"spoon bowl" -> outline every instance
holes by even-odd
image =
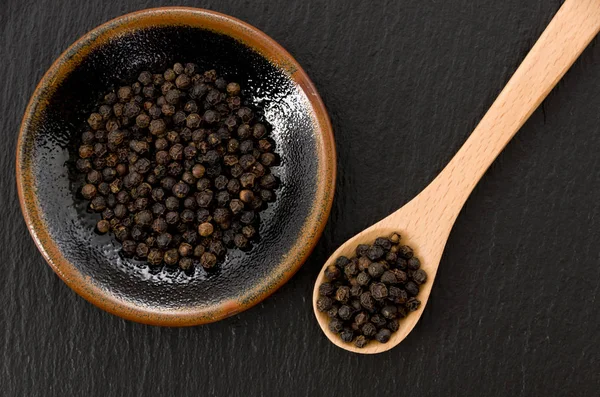
[[[375,239],[396,232],[401,233],[403,243],[412,247],[428,277],[427,281],[422,285],[417,297],[421,302],[420,308],[400,321],[400,329],[393,334],[388,342],[383,344],[371,341],[363,348],[357,348],[353,344],[342,342],[338,335],[329,330],[327,315],[317,310],[318,289],[324,278],[322,270],[317,279],[313,294],[313,308],[318,322],[326,336],[337,346],[353,352],[371,354],[387,351],[401,342],[416,325],[428,301],[439,263],[450,232],[455,220],[469,195],[489,166],[600,30],[600,0],[566,0],[551,22],[466,142],[439,175],[417,196],[399,210],[353,237],[337,249],[324,265],[323,270],[337,259],[340,255],[352,256],[358,244],[365,243],[372,244]]]
[[[421,300],[421,304],[417,310],[408,314],[406,318],[402,319],[400,329],[396,332],[392,333],[390,340],[385,344],[370,342],[365,348],[358,348],[353,344],[343,342],[340,337],[330,330],[328,326],[328,317],[326,313],[318,311],[316,307],[316,302],[319,296],[319,286],[325,281],[324,272],[320,272],[316,282],[313,294],[313,305],[316,317],[320,327],[330,340],[331,342],[340,347],[356,353],[369,354],[374,354],[383,352],[392,348],[402,341],[412,330],[417,323],[423,311],[432,287],[433,281],[437,267],[434,263],[424,258],[421,250],[418,249],[418,243],[414,242],[407,234],[397,228],[374,225],[353,237],[337,249],[331,257],[326,262],[324,268],[334,263],[337,258],[341,256],[345,256],[350,257],[354,255],[356,246],[360,244],[372,244],[377,237],[388,236],[395,232],[402,236],[402,243],[411,246],[415,250],[415,254],[421,261],[421,268],[427,272],[428,280],[420,286],[420,290],[417,298]]]
[[[427,199],[428,189],[399,210],[349,239],[334,252],[326,262],[316,281],[313,293],[313,309],[319,325],[331,342],[340,347],[356,353],[369,354],[381,353],[392,348],[402,341],[414,328],[422,314],[430,294],[442,252],[451,228],[440,227],[449,223],[437,223],[433,217],[437,216],[435,202],[421,202]],[[329,329],[327,314],[318,310],[316,304],[319,294],[319,286],[325,281],[324,270],[328,266],[335,263],[336,259],[341,256],[351,257],[355,255],[356,247],[360,244],[373,244],[376,238],[389,236],[393,233],[400,233],[402,245],[407,245],[413,248],[415,256],[419,258],[422,268],[428,275],[427,281],[420,286],[419,293],[416,298],[420,300],[421,304],[417,310],[410,313],[400,321],[400,329],[392,334],[390,340],[384,344],[371,342],[363,348],[358,348],[352,344],[343,342],[340,337]],[[430,206],[432,210],[427,212],[422,210]],[[443,245],[439,245],[439,241],[443,241]]]

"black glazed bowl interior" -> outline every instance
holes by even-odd
[[[321,100],[305,73],[288,53],[262,32],[233,18],[204,10],[184,8],[164,8],[143,11],[118,18],[95,29],[79,40],[60,56],[43,78],[32,97],[23,119],[17,152],[17,180],[23,213],[33,238],[50,266],[74,290],[88,300],[105,310],[131,320],[157,325],[192,325],[215,321],[246,309],[261,301],[288,280],[302,264],[318,240],[328,216],[333,196],[335,176],[335,151],[330,123]],[[166,268],[154,271],[142,262],[122,257],[119,245],[112,235],[101,236],[94,233],[94,226],[100,216],[86,211],[86,201],[77,195],[83,179],[74,168],[78,140],[85,127],[86,118],[107,90],[120,84],[134,81],[142,70],[157,72],[167,68],[175,62],[194,62],[203,70],[214,69],[227,79],[240,82],[251,102],[264,108],[264,117],[273,127],[272,136],[282,163],[272,170],[282,183],[276,192],[277,200],[261,213],[260,238],[249,252],[229,249],[224,263],[211,272],[197,266],[192,275]]]

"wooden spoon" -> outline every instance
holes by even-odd
[[[325,281],[322,270],[316,281],[313,294],[313,307],[315,315],[325,335],[337,346],[356,353],[373,354],[389,350],[401,342],[415,326],[421,315],[429,297],[442,253],[454,222],[470,193],[489,166],[600,30],[600,0],[566,0],[539,39],[466,142],[439,175],[415,198],[395,212],[348,240],[336,250],[324,265],[323,270],[340,256],[353,256],[357,245],[363,243],[372,243],[377,237],[388,236],[395,231],[401,232],[403,243],[412,246],[428,275],[428,279],[421,287],[418,298],[422,303],[419,309],[400,321],[400,328],[385,345],[372,340],[365,348],[357,348],[351,343],[342,342],[338,335],[329,330],[327,314],[317,311],[316,304],[319,285]]]

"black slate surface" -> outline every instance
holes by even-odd
[[[294,278],[265,302],[235,317],[207,326],[182,329],[157,328],[128,322],[98,310],[67,288],[45,263],[28,234],[19,209],[14,173],[14,155],[20,118],[37,82],[51,63],[71,42],[98,24],[124,13],[168,2],[123,0],[69,2],[4,0],[0,9],[0,132],[3,146],[0,150],[0,395],[13,396],[131,396],[135,395],[304,396],[420,395],[425,396],[594,396],[600,388],[600,316],[598,306],[600,278],[600,48],[595,40],[488,171],[460,214],[447,246],[427,309],[413,333],[397,348],[377,356],[355,356],[329,344],[314,321],[310,301],[312,285],[324,259],[343,241],[408,201],[440,171],[472,130],[560,5],[560,0],[479,0],[346,2],[341,0],[291,2],[263,1],[188,1],[177,3],[217,10],[244,19],[276,39],[298,59],[316,84],[331,114],[339,152],[338,191],[328,226],[312,256]]]

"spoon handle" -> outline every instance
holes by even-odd
[[[443,215],[454,220],[474,187],[494,160],[570,67],[600,30],[600,0],[566,0],[493,104],[462,147],[438,176],[419,196],[423,195],[432,206],[438,205],[443,201]],[[442,208],[430,208],[432,213],[438,213]]]

